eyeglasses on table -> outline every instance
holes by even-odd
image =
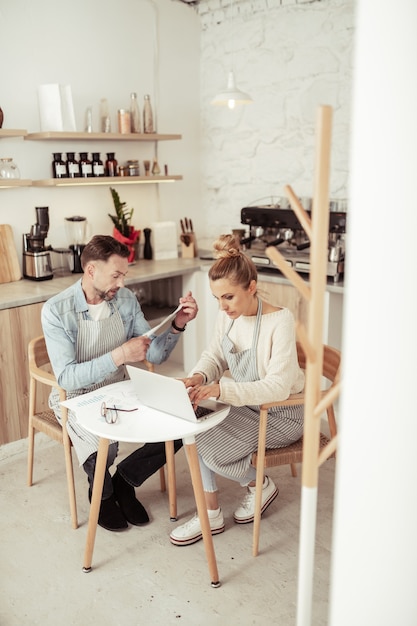
[[[115,406],[109,408],[104,401],[101,405],[101,416],[105,418],[105,419],[108,424],[113,424],[117,421],[118,417],[118,412],[132,412],[137,410],[137,407],[129,409],[120,408]]]

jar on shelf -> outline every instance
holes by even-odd
[[[109,177],[114,177],[118,175],[118,171],[117,167],[118,163],[116,159],[115,158],[115,153],[107,153],[107,159],[105,165],[105,175]]]
[[[139,107],[137,99],[137,94],[134,92],[132,92],[130,98],[130,118],[131,126],[130,133],[141,133],[141,123]]]
[[[129,176],[140,176],[140,170],[139,161],[137,160],[128,160],[127,163],[128,170],[129,174]]]
[[[93,176],[96,177],[104,177],[104,174],[105,175],[103,162],[100,157],[100,153],[93,153],[92,156],[92,166]]]
[[[70,178],[76,178],[80,177],[80,168],[78,160],[75,159],[75,153],[73,152],[67,152],[66,155],[67,159],[66,163],[67,175]]]
[[[143,120],[143,127],[144,133],[154,133],[154,129],[153,114],[151,102],[149,93],[144,96]]]
[[[118,132],[121,134],[130,134],[131,130],[131,118],[130,111],[123,109],[118,109]]]
[[[67,178],[67,170],[66,165],[62,158],[62,153],[53,153],[52,172],[54,178]]]
[[[124,177],[129,176],[129,170],[127,165],[123,165],[119,166],[119,175],[120,177]]]
[[[20,172],[17,165],[14,163],[13,158],[8,157],[6,158],[0,158],[0,178],[5,179],[20,179]]]
[[[81,177],[93,177],[92,164],[90,160],[88,158],[88,153],[84,152],[80,152],[80,173]]]

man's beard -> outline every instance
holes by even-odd
[[[95,289],[95,290],[100,299],[104,301],[109,301],[113,299],[116,294],[118,290],[109,290],[106,292],[100,290],[96,288]]]

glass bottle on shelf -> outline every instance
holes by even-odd
[[[116,159],[115,158],[115,153],[107,153],[107,159],[105,165],[105,175],[109,177],[113,177],[118,175],[118,172],[117,167],[118,163]]]
[[[67,178],[67,171],[65,162],[62,159],[62,153],[53,153],[52,172],[54,178]]]
[[[103,162],[100,158],[100,153],[93,153],[92,156],[92,166],[93,176],[98,177],[102,177],[105,175]]]
[[[131,133],[141,133],[141,123],[139,107],[137,99],[137,94],[133,91],[130,96],[130,113]]]
[[[93,177],[92,164],[90,160],[88,158],[88,153],[86,152],[80,152],[80,173],[81,177]]]
[[[149,94],[144,95],[143,121],[143,127],[144,133],[154,133],[154,129],[153,114],[152,107]]]
[[[161,172],[159,165],[157,161],[158,160],[154,160],[152,170],[152,174],[155,175],[159,175]]]
[[[92,123],[92,107],[90,106],[86,108],[85,117],[85,132],[91,133],[93,132]]]
[[[76,178],[80,177],[80,168],[79,163],[75,158],[75,153],[73,152],[68,152],[66,153],[67,159],[66,163],[67,177],[72,178]]]
[[[108,106],[108,102],[106,98],[102,98],[100,101],[100,120],[101,126],[100,131],[106,133],[111,133],[111,123]]]

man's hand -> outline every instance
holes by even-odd
[[[117,366],[130,362],[139,362],[144,360],[151,342],[149,338],[144,336],[141,336],[130,339],[119,347],[112,351],[112,356],[113,360]]]
[[[190,321],[196,317],[198,310],[198,306],[196,300],[192,296],[191,290],[184,297],[180,297],[179,301],[182,305],[181,309],[178,313],[175,318],[175,325],[179,328],[183,328]]]

